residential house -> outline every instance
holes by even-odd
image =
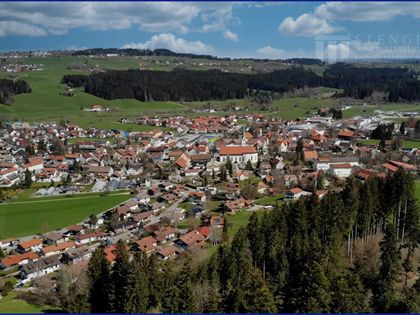
[[[5,269],[20,265],[25,264],[31,261],[35,260],[39,258],[39,254],[32,252],[27,252],[25,253],[16,255],[12,255],[2,259],[0,262],[0,269]]]
[[[74,248],[75,248],[76,245],[75,242],[71,241],[66,241],[68,242],[63,242],[57,245],[53,245],[47,246],[42,248],[42,253],[46,256],[48,257],[49,256],[60,254],[69,249]]]
[[[42,240],[38,238],[35,238],[30,240],[22,242],[19,243],[16,249],[17,252],[22,253],[28,252],[30,251],[35,252],[39,252],[42,248]]]
[[[205,237],[196,230],[187,233],[183,235],[178,239],[174,243],[183,249],[187,249],[201,244],[205,241]]]
[[[61,269],[62,265],[60,258],[61,255],[57,255],[53,256],[45,257],[39,259],[35,261],[30,262],[22,266],[20,271],[20,275],[21,279],[28,280],[32,280],[43,276]]]
[[[180,251],[179,250],[176,246],[172,245],[169,245],[164,247],[156,253],[156,255],[159,259],[163,260],[167,260],[173,258],[174,258],[179,255]]]

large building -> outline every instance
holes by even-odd
[[[246,146],[242,145],[240,146],[224,146],[220,147],[219,152],[220,158],[220,162],[225,163],[229,160],[233,163],[245,163],[249,161],[252,163],[258,163],[258,154],[254,146]]]

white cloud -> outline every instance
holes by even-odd
[[[46,36],[47,32],[42,28],[31,25],[30,24],[13,21],[0,21],[0,37],[3,37],[13,35],[27,35],[36,37],[41,36]]]
[[[232,41],[238,41],[239,39],[238,35],[235,33],[227,29],[223,33],[224,38]]]
[[[222,32],[228,29],[228,25],[239,23],[232,11],[232,4],[220,3],[195,3],[185,2],[181,3],[171,2],[37,2],[1,2],[0,7],[0,22],[11,21],[18,23],[24,23],[38,29],[38,33],[30,32],[26,35],[41,34],[40,29],[56,35],[66,34],[70,29],[81,28],[93,30],[117,30],[135,27],[148,32],[178,32],[182,34],[192,31]],[[198,30],[190,30],[189,27],[194,19],[202,23]],[[13,34],[7,26],[0,24],[0,34]]]
[[[324,55],[324,59],[330,60],[331,61],[342,60],[350,58],[350,54],[351,50],[349,46],[347,44],[341,43],[337,43],[339,44],[330,44],[325,48]]]
[[[315,36],[333,34],[344,29],[337,26],[332,26],[337,22],[346,20],[356,22],[366,22],[389,21],[399,16],[410,16],[416,18],[420,18],[420,4],[412,2],[327,2],[316,7],[313,13],[305,13],[295,19],[292,17],[288,17],[283,20],[279,27],[279,31],[287,35],[302,36]]]
[[[294,51],[287,51],[283,49],[275,48],[274,48],[270,46],[266,46],[256,50],[255,56],[256,58],[269,59],[285,59],[294,57],[298,58],[307,57],[313,57],[313,55],[306,52],[302,50]]]
[[[256,54],[259,58],[276,59],[280,59],[284,58],[285,52],[285,50],[271,47],[272,46],[268,46],[261,48],[257,49]]]
[[[164,33],[152,36],[151,39],[143,43],[133,43],[125,44],[122,48],[150,49],[164,48],[169,49],[175,52],[184,53],[208,54],[213,51],[213,47],[209,45],[205,44],[200,41],[188,41],[182,38],[178,38],[170,33]]]
[[[330,25],[327,20],[319,18],[312,14],[307,14],[305,13],[297,18],[296,20],[291,17],[286,17],[280,25],[278,29],[282,34],[293,36],[304,36],[308,37],[313,36],[326,35],[331,34],[340,30],[340,28]]]
[[[416,18],[420,18],[420,7],[418,3],[408,2],[328,2],[317,7],[315,11],[315,15],[330,20],[339,20],[362,21],[370,22],[377,21],[388,21],[397,16],[411,16]]]

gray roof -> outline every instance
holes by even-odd
[[[60,259],[59,260],[60,255],[56,255],[52,256],[46,257],[40,259],[36,261],[30,262],[22,267],[22,271],[26,274],[28,275],[37,272],[41,270],[47,269],[47,268],[56,266],[61,264]]]

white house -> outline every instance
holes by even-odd
[[[328,173],[333,176],[340,178],[344,178],[349,177],[352,173],[352,165],[348,163],[344,163],[340,164],[335,164],[331,165],[329,170]]]
[[[249,161],[252,163],[258,163],[258,154],[254,146],[221,146],[219,150],[220,160],[221,163],[226,163],[229,159],[233,163],[246,163]]]
[[[342,164],[349,164],[353,167],[354,166],[361,166],[360,162],[358,157],[339,157],[335,158],[318,158],[314,163],[315,168],[317,171],[322,170],[327,171],[330,169],[331,165]]]
[[[56,271],[60,270],[62,265],[60,259],[59,260],[60,255],[51,256],[42,258],[36,261],[30,262],[22,266],[20,273],[21,279],[28,280],[32,280],[43,276]]]
[[[287,200],[297,200],[303,196],[311,195],[311,193],[303,190],[297,187],[291,189],[286,191],[285,198]]]

